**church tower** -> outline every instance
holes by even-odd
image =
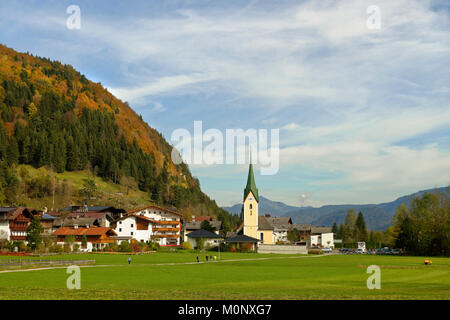
[[[253,170],[253,166],[250,160],[249,170],[247,184],[244,192],[243,207],[244,225],[243,230],[243,234],[253,238],[257,238],[258,224],[258,205],[259,201],[258,190],[256,187]]]

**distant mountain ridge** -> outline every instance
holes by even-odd
[[[353,209],[357,212],[361,211],[363,213],[367,227],[372,230],[385,230],[390,224],[398,206],[402,203],[409,206],[413,198],[422,195],[427,192],[429,193],[437,191],[442,192],[449,192],[447,187],[442,187],[433,189],[423,190],[409,195],[403,196],[391,202],[376,204],[348,205],[326,205],[318,208],[310,207],[300,207],[290,206],[280,202],[272,201],[264,197],[260,196],[259,210],[260,214],[270,214],[274,216],[287,216],[291,217],[294,223],[310,223],[314,225],[332,226],[335,221],[338,225],[344,222],[348,210]],[[225,210],[233,214],[240,214],[242,204],[237,204],[230,207],[221,207]]]

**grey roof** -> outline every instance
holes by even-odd
[[[243,242],[250,243],[256,243],[260,241],[260,240],[244,235],[236,235],[236,236],[229,238],[225,239],[224,242],[236,242],[245,243]]]
[[[18,208],[16,207],[0,207],[0,212],[2,213],[6,213],[14,210]]]
[[[312,225],[310,224],[294,224],[290,227],[293,229],[291,230],[296,229],[300,231],[311,231]]]
[[[262,216],[258,216],[258,229],[261,230],[274,230],[274,227],[270,224],[266,218],[267,217]]]
[[[186,222],[184,228],[186,230],[199,230],[201,227],[201,223],[204,221],[194,221],[190,222]],[[211,223],[209,224],[217,230],[221,230],[222,224],[223,223],[219,220],[212,220],[208,222]]]
[[[42,219],[46,219],[49,220],[54,219],[52,220],[56,219],[57,219],[57,218],[48,214],[44,213],[42,216]]]
[[[330,233],[332,232],[332,228],[330,227],[321,227],[323,226],[315,227],[313,226],[311,229],[311,233],[315,234],[318,233]]]
[[[222,237],[214,233],[203,229],[199,229],[199,230],[194,231],[187,234],[186,236],[192,238],[211,238],[215,239],[218,238],[222,238]]]
[[[292,225],[292,221],[290,217],[265,217],[268,222],[274,227],[274,230],[289,230],[291,225]]]
[[[77,225],[80,226],[84,226],[88,225],[92,226],[97,219],[95,218],[84,217],[82,218],[72,218],[68,217],[70,218],[56,218],[54,221],[54,226],[66,226],[64,227]]]

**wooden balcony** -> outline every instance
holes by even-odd
[[[177,238],[181,237],[181,235],[177,235],[163,234],[156,234],[154,235],[153,236],[153,237],[164,238]]]
[[[152,220],[151,222],[157,225],[180,225],[181,222],[179,221],[162,221]]]
[[[170,228],[161,227],[157,228],[152,229],[156,232],[178,232],[181,230],[178,228]]]

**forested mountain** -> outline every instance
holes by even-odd
[[[149,126],[125,103],[116,98],[98,83],[91,82],[71,66],[29,54],[19,53],[0,44],[0,205],[26,205],[29,199],[47,196],[55,192],[54,181],[52,189],[48,175],[55,173],[84,171],[115,184],[125,184],[144,192],[148,196],[148,200],[159,204],[178,208],[187,215],[198,214],[209,215],[227,214],[212,200],[201,191],[198,179],[192,177],[186,164],[175,165],[170,159],[172,146],[155,130]],[[95,199],[95,186],[88,192],[90,181],[86,181],[84,190],[76,190],[78,197],[68,197],[67,202],[79,201],[83,196]],[[25,165],[37,168],[45,168],[47,176],[41,181],[36,181],[30,178]],[[97,197],[96,203],[101,202]]]

